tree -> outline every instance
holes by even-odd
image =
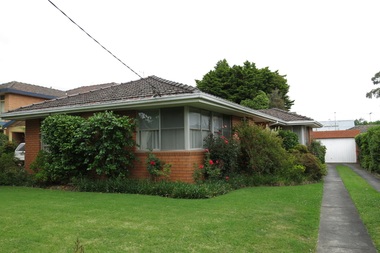
[[[255,63],[252,63],[248,61],[244,62],[242,66],[235,65],[231,67],[225,59],[218,62],[213,70],[204,75],[202,80],[196,80],[197,87],[202,91],[234,102],[240,104],[245,100],[249,101],[257,97],[260,93],[261,90],[263,92],[268,96],[278,89],[278,94],[284,102],[284,106],[286,110],[289,110],[294,103],[294,100],[290,100],[287,94],[289,90],[289,86],[284,75],[280,75],[277,71],[271,72],[268,67],[260,69],[256,67]]]
[[[376,97],[374,98],[379,98],[380,96],[380,87],[378,88],[373,89],[365,95],[367,96],[365,97],[369,98]],[[374,85],[376,85],[380,83],[380,72],[379,72],[375,74],[371,79]]]
[[[248,99],[242,100],[240,104],[247,107],[258,110],[263,109],[268,109],[269,107],[270,101],[268,97],[265,92],[261,91],[259,91],[258,95],[252,99]]]

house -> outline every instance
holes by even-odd
[[[353,130],[347,130],[325,131],[316,131],[312,133],[312,137],[316,140],[319,140],[326,148],[326,152],[325,159],[326,163],[357,163],[357,146],[355,141],[355,137],[359,134],[361,130],[355,129]]]
[[[312,139],[311,134],[313,132],[313,128],[317,128],[322,127],[322,124],[308,117],[297,114],[293,112],[290,112],[276,108],[269,109],[264,109],[259,111],[277,118],[281,120],[270,124],[270,128],[280,128],[284,130],[289,130],[294,132],[298,135],[299,143],[303,145],[307,145]]]
[[[332,120],[328,121],[318,121],[324,126],[321,128],[315,128],[314,131],[327,131],[342,130],[346,130],[350,129],[355,126],[354,120]]]
[[[2,114],[13,110],[22,106],[28,105],[65,95],[64,91],[53,89],[35,85],[28,84],[20,82],[13,81],[8,83],[0,84],[0,131],[4,132],[9,137],[9,141],[12,141],[18,143],[24,141],[25,126],[25,122],[23,121],[6,120],[2,119]]]
[[[26,152],[25,165],[27,170],[43,145],[40,138],[40,128],[42,120],[50,115],[66,113],[86,117],[96,112],[107,110],[138,119],[138,127],[135,134],[136,141],[139,145],[135,152],[140,161],[135,163],[135,167],[131,172],[131,177],[144,178],[149,176],[146,169],[145,160],[148,150],[152,149],[157,157],[168,163],[172,164],[171,180],[179,180],[187,182],[193,182],[193,172],[196,164],[201,164],[204,158],[203,139],[210,133],[221,133],[226,136],[230,136],[232,127],[244,118],[260,124],[269,125],[280,125],[284,127],[293,127],[293,121],[287,121],[260,111],[254,110],[203,92],[194,87],[170,81],[154,76],[125,83],[112,85],[91,91],[66,96],[20,108],[2,115],[6,119],[26,121]],[[312,119],[304,120],[304,124],[311,124]]]

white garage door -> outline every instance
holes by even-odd
[[[357,159],[356,158],[356,146],[355,139],[353,138],[337,138],[335,139],[319,139],[323,145],[327,148],[326,152],[325,161],[327,163],[356,163]]]

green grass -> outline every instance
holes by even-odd
[[[299,186],[275,187],[260,187],[241,189],[216,198],[200,200],[173,199],[153,196],[75,192],[18,187],[0,187],[0,248],[2,252],[72,252],[78,238],[86,252],[287,252],[308,252],[315,251],[318,235],[320,208],[322,196],[322,183]]]
[[[361,177],[349,168],[345,166],[337,166],[337,169],[342,179],[344,184],[348,191],[359,213],[361,218],[365,225],[378,251],[380,251],[380,193],[378,192]]]

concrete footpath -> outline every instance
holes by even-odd
[[[320,253],[372,253],[376,253],[377,251],[367,231],[367,230],[359,216],[358,212],[351,199],[336,169],[334,164],[327,164],[328,170],[328,174],[324,180],[324,190],[322,202],[317,252]]]

